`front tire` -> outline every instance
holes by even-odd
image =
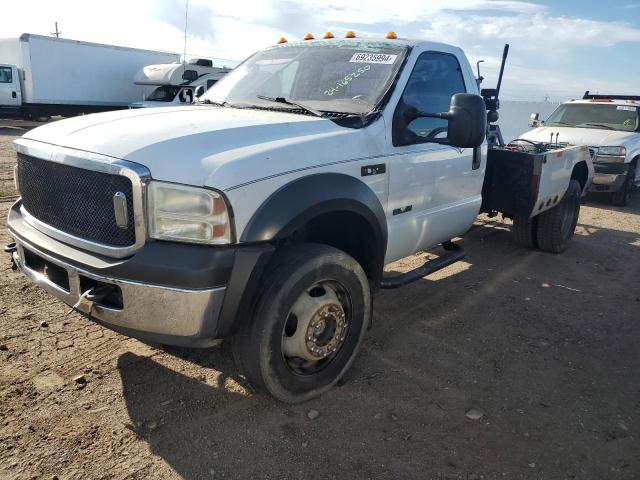
[[[576,180],[571,180],[567,189],[561,201],[554,207],[544,212],[539,215],[537,237],[538,247],[544,251],[554,253],[560,253],[565,250],[575,231],[579,215],[580,208],[581,188],[580,183]]]
[[[232,338],[232,348],[238,367],[256,389],[267,392],[277,399],[289,403],[299,403],[320,395],[333,386],[346,372],[353,362],[361,344],[371,318],[371,296],[368,280],[361,266],[348,254],[329,246],[317,244],[303,244],[284,250],[274,262],[275,266],[264,281],[261,293],[250,324]]]
[[[626,179],[624,184],[620,191],[611,194],[611,201],[613,205],[620,206],[627,206],[630,200],[631,195],[635,182],[635,174],[636,165],[632,164],[629,168]]]

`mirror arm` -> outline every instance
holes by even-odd
[[[416,117],[420,117],[437,118],[449,120],[452,116],[453,115],[449,112],[435,113],[428,112],[424,112],[418,111],[420,112],[416,112]]]

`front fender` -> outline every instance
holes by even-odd
[[[358,214],[365,218],[376,233],[377,238],[372,240],[378,242],[383,255],[386,251],[387,237],[387,226],[383,207],[375,194],[365,183],[351,176],[337,173],[322,173],[307,176],[293,181],[285,185],[272,194],[256,211],[246,226],[241,237],[241,242],[262,242],[285,238],[300,228],[313,218],[325,213],[347,211]]]

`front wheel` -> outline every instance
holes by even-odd
[[[571,180],[567,189],[561,201],[554,207],[544,212],[539,215],[537,234],[537,240],[538,246],[541,250],[553,253],[560,253],[565,250],[570,240],[574,234],[578,219],[580,210],[581,186],[577,180]]]
[[[636,170],[636,166],[632,164],[629,168],[625,181],[620,191],[611,194],[611,201],[613,205],[620,206],[627,206],[630,200],[631,195],[635,182]]]
[[[283,252],[275,262],[275,266],[263,283],[263,288],[250,324],[232,339],[232,349],[239,368],[253,386],[270,394],[277,399],[289,403],[299,403],[320,395],[336,383],[350,367],[361,344],[371,316],[371,298],[368,280],[361,266],[349,255],[332,247],[316,244],[301,244]]]

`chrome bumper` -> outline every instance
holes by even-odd
[[[70,306],[77,305],[77,309],[91,318],[108,327],[134,337],[162,342],[164,336],[171,340],[165,342],[178,345],[203,346],[214,343],[214,339],[208,338],[206,333],[212,331],[217,324],[226,289],[225,287],[198,290],[173,288],[104,277],[83,270],[46,254],[23,240],[14,237],[16,248],[12,255],[17,266],[28,278],[54,296]],[[81,282],[88,279],[120,288],[122,296],[122,308],[114,308],[96,303],[79,302],[82,294]],[[37,269],[31,267],[25,255],[25,251],[61,269],[67,274],[68,282],[60,276],[60,269],[55,276],[48,273],[53,267]]]
[[[615,183],[619,181],[619,179],[623,179],[626,178],[626,174],[603,174],[595,173],[592,180],[592,184],[599,185],[610,185]]]

